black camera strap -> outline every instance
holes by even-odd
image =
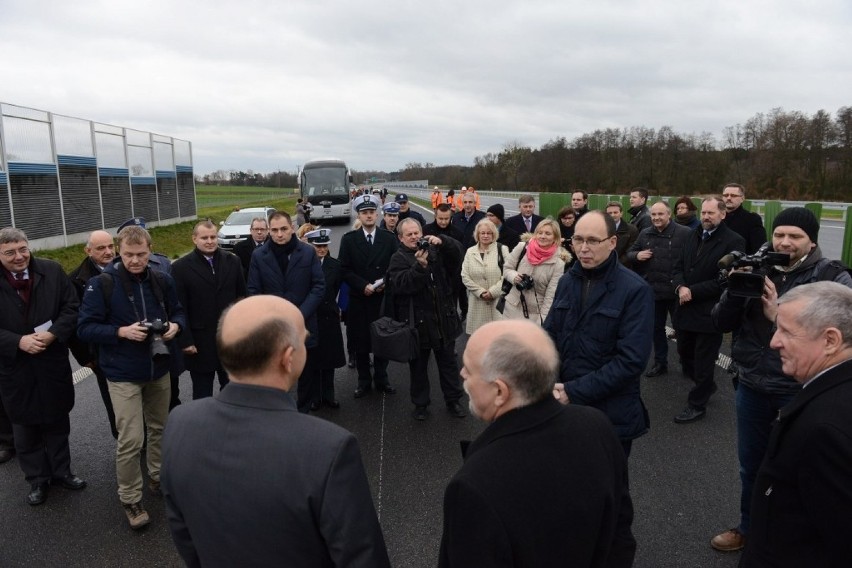
[[[130,302],[135,314],[137,321],[142,321],[147,318],[147,314],[140,315],[136,304],[130,277],[123,264],[119,263],[117,267],[118,278],[122,286],[124,292]],[[149,267],[147,269],[147,276],[153,293],[167,319],[169,318],[169,313],[166,307],[164,297],[162,286],[156,271]]]

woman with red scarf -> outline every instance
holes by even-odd
[[[539,223],[533,235],[526,233],[506,260],[503,271],[504,281],[512,284],[512,288],[506,297],[504,319],[527,319],[541,325],[547,316],[553,300],[559,278],[563,275],[566,263],[570,258],[570,254],[560,246],[560,227],[556,221],[549,217]]]

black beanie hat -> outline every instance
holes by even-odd
[[[813,243],[817,242],[820,225],[814,214],[809,209],[802,207],[794,207],[783,210],[777,214],[772,225],[773,230],[779,226],[795,226],[803,230],[808,236]]]
[[[497,217],[502,224],[504,221],[504,217],[505,213],[504,208],[502,204],[497,203],[491,206],[487,209],[487,213],[490,213]]]

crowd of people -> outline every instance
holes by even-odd
[[[142,494],[165,498],[174,543],[187,565],[267,563],[286,548],[296,564],[386,566],[390,564],[357,443],[350,433],[310,414],[322,407],[339,408],[333,373],[350,362],[357,374],[353,397],[395,394],[384,359],[373,353],[370,324],[385,315],[416,329],[418,343],[408,363],[414,420],[428,420],[431,403],[428,362],[434,356],[444,403],[450,416],[463,419],[469,412],[489,425],[464,451],[465,463],[446,488],[439,565],[630,566],[635,554],[627,466],[634,441],[648,432],[651,423],[641,396],[641,380],[669,373],[669,324],[677,340],[677,362],[694,385],[674,423],[687,425],[703,418],[716,387],[714,367],[726,333],[732,333],[741,502],[739,523],[709,541],[717,551],[744,551],[743,566],[844,566],[852,556],[848,517],[852,510],[852,423],[846,410],[852,401],[852,278],[844,265],[823,257],[818,245],[819,221],[807,208],[789,207],[774,217],[768,242],[761,217],[744,209],[745,187],[728,183],[717,197],[652,202],[645,187],[631,190],[627,212],[617,200],[590,211],[586,192],[576,191],[555,218],[537,216],[533,195],[522,195],[513,217],[499,203],[485,209],[474,187],[431,195],[433,221],[428,223],[402,192],[391,201],[368,190],[351,201],[356,224],[342,236],[338,258],[330,255],[331,229],[312,225],[304,207],[293,217],[281,211],[251,221],[251,235],[229,252],[218,248],[216,225],[205,219],[192,228],[193,250],[173,263],[155,253],[143,219],[132,219],[117,232],[94,231],[84,247],[86,259],[67,277],[57,263],[32,256],[25,233],[15,228],[0,229],[0,300],[5,308],[0,332],[0,464],[16,457],[29,485],[28,504],[44,504],[53,485],[80,491],[88,484],[71,469],[69,413],[75,401],[68,352],[95,374],[116,444],[117,493],[131,529],[149,524]],[[180,405],[177,377],[188,369],[194,403]],[[469,337],[460,365],[455,342],[465,332]],[[227,498],[217,488],[226,482],[238,499]]]

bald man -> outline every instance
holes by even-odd
[[[464,353],[462,374],[472,413],[490,425],[467,448],[464,465],[448,484],[444,500],[444,523],[439,562],[440,567],[495,566],[588,566],[631,567],[636,545],[631,530],[633,511],[628,489],[626,457],[607,417],[595,408],[573,405],[564,406],[555,399],[554,386],[559,373],[559,356],[549,336],[539,326],[527,321],[503,320],[480,327],[471,337]]]
[[[164,438],[161,479],[173,541],[187,566],[213,566],[264,565],[386,567],[390,565],[356,439],[351,433],[331,423],[297,411],[296,403],[289,393],[305,367],[307,334],[302,314],[296,306],[277,296],[257,295],[238,302],[223,313],[216,336],[220,359],[232,381],[216,398],[205,398],[177,408],[171,413]]]
[[[91,233],[83,249],[86,255],[80,265],[71,272],[69,276],[77,292],[78,298],[81,302],[86,285],[89,279],[100,274],[107,266],[115,260],[116,252],[113,236],[104,230],[98,230]],[[117,439],[118,433],[115,423],[115,415],[109,393],[107,379],[101,368],[97,364],[97,355],[95,346],[79,339],[75,334],[69,346],[72,353],[80,365],[91,368],[95,375],[100,393],[105,407],[111,431],[113,437]]]

